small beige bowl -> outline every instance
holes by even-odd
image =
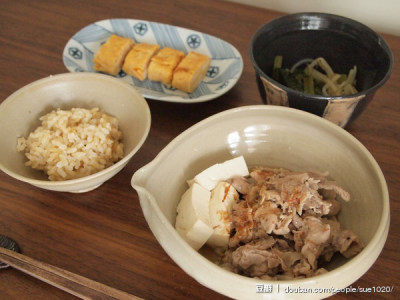
[[[161,245],[174,261],[191,276],[205,286],[231,298],[240,299],[318,299],[328,297],[334,292],[347,287],[361,277],[373,264],[379,255],[385,243],[389,228],[389,199],[387,186],[383,175],[376,161],[363,145],[345,130],[322,118],[293,108],[259,105],[229,110],[210,117],[193,126],[174,139],[152,162],[140,169],[133,175],[131,183],[138,193],[145,217],[151,229]],[[242,155],[250,166],[257,165],[288,168],[295,171],[306,170],[326,172],[351,194],[351,202],[343,203],[339,219],[345,228],[355,231],[366,246],[362,252],[350,260],[337,257],[327,267],[330,271],[326,274],[307,279],[280,281],[271,281],[248,278],[226,271],[208,260],[189,246],[174,229],[177,205],[182,195],[188,187],[186,181],[193,178],[196,174],[212,165]],[[292,292],[297,288],[306,289],[327,288],[316,293],[300,293]],[[263,288],[264,284],[273,288],[271,292],[257,292],[257,287]]]
[[[0,158],[0,169],[14,178],[44,189],[67,192],[85,192],[94,189],[119,172],[130,160],[143,144],[149,132],[151,124],[151,114],[147,103],[140,93],[130,85],[122,81],[107,75],[88,73],[68,73],[48,77],[29,84],[9,96],[0,106],[0,148],[2,152]],[[123,134],[124,158],[110,167],[92,175],[77,179],[62,181],[49,181],[43,172],[25,166],[26,158],[22,152],[16,152],[17,137],[26,136],[41,124],[38,118],[58,108],[67,110],[75,107],[90,109],[98,106],[106,114],[116,117],[119,122],[119,127]]]

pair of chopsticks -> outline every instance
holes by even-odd
[[[102,300],[140,300],[141,298],[135,296],[113,288],[73,273],[36,260],[16,252],[0,247],[0,260],[10,266],[36,278],[47,283],[67,292],[82,299],[89,300],[95,299]]]

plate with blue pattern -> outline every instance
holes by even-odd
[[[200,32],[180,27],[159,23],[133,19],[111,19],[100,21],[89,25],[77,32],[67,43],[63,52],[63,61],[66,68],[71,72],[96,72],[93,67],[93,59],[100,46],[107,41],[110,36],[114,34],[132,39],[137,43],[159,44],[161,48],[168,47],[188,53],[194,51],[210,56],[212,61],[204,79],[193,93],[187,93],[151,80],[140,81],[122,71],[116,76],[134,86],[145,98],[163,101],[182,103],[191,103],[202,102],[214,99],[229,91],[236,83],[241,75],[243,68],[243,61],[242,57],[236,48],[222,39]]]

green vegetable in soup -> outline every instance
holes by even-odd
[[[320,57],[314,60],[312,59],[304,59],[296,63],[290,70],[282,67],[283,60],[283,56],[276,56],[274,60],[272,79],[294,90],[310,94],[329,96],[337,96],[353,94],[358,92],[355,87],[357,68],[356,66],[350,70],[348,75],[334,73],[331,67],[324,58]],[[306,65],[303,69],[299,67]]]

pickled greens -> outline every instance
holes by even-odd
[[[348,74],[343,74],[335,73],[332,68],[324,58],[320,57],[313,59],[308,58],[300,60],[289,69],[282,67],[283,61],[283,56],[276,56],[274,60],[272,78],[276,81],[288,87],[297,91],[315,95],[332,96],[338,96],[354,94],[358,92],[355,86],[356,82],[357,66],[355,66],[350,70]]]

